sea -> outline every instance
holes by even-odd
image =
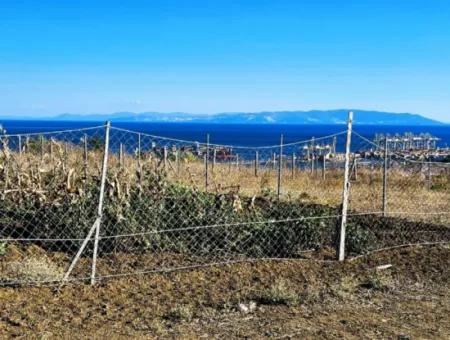
[[[192,141],[205,142],[208,133],[211,143],[218,144],[254,147],[256,146],[277,145],[280,141],[280,136],[283,135],[284,143],[291,143],[335,134],[346,130],[346,125],[283,125],[273,124],[261,125],[239,124],[217,124],[171,123],[129,122],[113,122],[111,126],[154,135]],[[432,126],[399,126],[377,125],[354,125],[353,130],[360,135],[372,141],[376,134],[392,134],[410,132],[415,134],[428,133],[440,139],[439,147],[450,147],[450,125]],[[20,134],[57,131],[61,130],[82,128],[100,125],[105,122],[30,120],[0,120],[1,124],[8,134]]]

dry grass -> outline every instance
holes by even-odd
[[[86,180],[85,174],[83,150],[79,147],[55,142],[52,153],[27,152],[20,155],[4,147],[0,156],[0,176],[3,186],[0,190],[1,195],[15,198],[19,201],[22,194],[37,194],[45,201],[51,193],[62,189],[82,195],[87,181],[98,181],[101,171],[102,149],[89,151],[86,171],[88,175]],[[437,165],[433,171],[431,185],[426,176],[426,172],[412,167],[407,167],[390,169],[388,180],[388,211],[415,220],[432,220],[439,223],[450,223],[450,214],[435,216],[430,215],[450,211],[450,168]],[[300,198],[304,201],[337,206],[341,203],[343,175],[342,169],[328,169],[323,180],[320,168],[313,175],[310,170],[293,170],[285,168],[282,172],[282,181],[281,190],[283,199]],[[277,171],[269,166],[260,168],[256,177],[253,165],[226,164],[218,162],[214,167],[210,164],[208,191],[223,193],[235,192],[250,197],[270,193],[275,193],[277,188]],[[357,213],[380,212],[382,208],[382,170],[378,168],[373,169],[361,167],[358,172],[358,179],[351,182],[350,208]],[[203,162],[195,160],[195,157],[185,157],[177,164],[169,159],[165,165],[155,154],[147,153],[142,156],[141,167],[163,172],[172,180],[205,190],[205,168]],[[139,183],[139,170],[136,157],[127,153],[121,163],[117,154],[109,154],[108,181],[120,195],[125,196],[130,187]]]
[[[44,255],[40,256],[31,256],[18,261],[14,261],[2,263],[2,270],[0,270],[2,279],[7,282],[22,282],[26,283],[39,282],[57,281],[62,279],[64,273],[63,268],[60,267]]]
[[[388,176],[388,210],[393,217],[398,215],[415,220],[432,220],[439,223],[448,223],[450,219],[450,214],[437,216],[427,215],[423,216],[419,214],[437,214],[443,212],[450,212],[450,172],[444,172],[445,167],[437,165],[438,174],[433,177],[433,185],[430,186],[426,177],[416,171],[409,171],[408,168],[390,170]],[[343,179],[343,171],[339,169],[328,169],[324,180],[320,171],[312,174],[310,170],[297,170],[293,174],[291,169],[283,169],[282,176],[282,195],[286,198],[300,198],[305,201],[329,205],[339,205],[342,199]],[[209,190],[219,192],[234,190],[248,196],[256,196],[268,191],[275,193],[277,189],[277,171],[268,169],[259,171],[256,177],[253,168],[233,165],[216,164],[214,171],[211,171]],[[353,179],[351,183],[350,208],[357,213],[376,212],[382,211],[383,183],[382,169],[361,168],[358,172],[357,180]],[[169,169],[169,176],[175,180],[204,189],[205,187],[204,165],[196,162],[183,164],[181,171],[177,173]]]

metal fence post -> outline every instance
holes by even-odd
[[[259,152],[257,151],[255,151],[255,164],[254,173],[255,177],[258,177],[259,159]]]
[[[283,148],[283,135],[281,135],[280,138],[279,157],[278,169],[277,188],[277,194],[278,198],[280,198],[281,192],[282,171],[282,166]]]
[[[21,160],[22,154],[22,142],[21,135],[18,136],[18,140],[19,156],[19,160]]]
[[[96,227],[95,234],[94,246],[92,267],[91,280],[91,285],[95,284],[96,267],[98,248],[100,228],[101,221],[103,213],[104,194],[106,181],[109,150],[109,145],[110,121],[106,122],[105,135],[105,141],[103,162],[102,166],[101,187],[100,185],[99,201],[97,215],[98,222]]]
[[[209,134],[207,134],[206,137],[206,145],[205,162],[205,190],[208,191],[208,186],[209,176],[208,170],[209,166]]]
[[[326,155],[324,152],[322,160],[322,179],[325,180],[326,180]]]
[[[40,148],[41,160],[43,160],[44,156],[44,139],[43,135],[40,135]]]
[[[167,146],[164,146],[163,151],[163,161],[164,171],[167,171],[167,161],[168,151]]]
[[[85,179],[87,179],[88,175],[88,149],[87,136],[88,135],[84,134],[84,171]]]
[[[348,114],[347,135],[346,144],[345,163],[344,178],[344,182],[342,198],[342,210],[340,223],[340,227],[338,232],[337,245],[337,260],[342,262],[345,258],[345,242],[346,232],[347,216],[349,196],[350,186],[349,176],[350,164],[351,142],[352,129],[353,117],[353,113],[351,110]]]
[[[383,216],[386,217],[387,215],[387,190],[388,170],[388,139],[386,136],[384,146],[384,156],[383,177],[383,193],[382,200],[383,208],[382,206],[383,212]]]
[[[293,180],[295,177],[296,163],[296,159],[295,152],[293,152],[292,155],[292,163],[291,176]]]
[[[176,168],[177,175],[181,174],[180,173],[180,151],[178,147],[177,146],[175,154]]]
[[[311,142],[311,175],[314,175],[315,167],[315,137],[312,137]]]
[[[142,176],[141,151],[141,135],[142,134],[138,133],[138,141],[137,158],[138,171],[139,181],[139,185],[142,186]]]
[[[213,155],[212,170],[213,175],[215,170],[216,165],[217,151],[217,150],[214,146],[213,153]]]
[[[137,158],[139,170],[141,167],[141,135],[139,132],[138,137],[138,143]]]
[[[103,213],[103,207],[104,195],[106,180],[107,172],[107,168],[109,149],[109,140],[110,122],[108,121],[105,125],[105,141],[102,168],[100,191],[99,196],[99,200],[97,212],[97,217],[83,242],[65,274],[60,284],[59,289],[67,281],[71,273],[95,231],[95,236],[93,258],[92,264],[91,281],[92,286],[95,282],[96,264],[98,250],[99,234],[101,221]]]

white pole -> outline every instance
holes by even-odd
[[[337,257],[338,261],[343,261],[345,258],[345,240],[346,232],[347,216],[349,196],[350,186],[349,176],[351,145],[352,126],[353,120],[353,113],[351,110],[348,114],[347,136],[346,143],[345,165],[344,178],[344,182],[342,198],[342,213],[339,233],[338,234],[337,253]]]
[[[280,138],[279,157],[278,169],[277,184],[277,194],[278,198],[280,198],[281,192],[282,172],[282,166],[283,148],[283,135],[281,135]]]
[[[209,165],[209,134],[207,134],[206,137],[206,144],[205,163],[205,191],[208,191],[209,179],[209,175],[208,171]]]
[[[386,136],[384,146],[384,157],[383,178],[383,216],[386,217],[387,215],[387,188],[388,168],[388,139]]]
[[[91,279],[91,285],[95,284],[96,265],[98,249],[99,237],[100,228],[101,220],[103,212],[103,206],[105,186],[107,173],[107,168],[109,149],[109,140],[110,124],[109,120],[106,124],[105,135],[104,157],[103,158],[102,171],[100,191],[98,209],[97,213],[98,223],[96,227],[95,234],[94,248],[93,257]]]

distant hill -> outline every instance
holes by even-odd
[[[288,111],[283,111],[248,113],[242,112],[207,114],[197,114],[177,112],[170,113],[148,112],[137,113],[127,112],[119,112],[111,114],[96,114],[88,115],[62,114],[55,117],[49,117],[45,119],[73,121],[102,121],[109,120],[117,122],[175,122],[205,123],[214,124],[345,124],[347,119],[348,109],[341,109],[337,110]],[[354,124],[377,125],[442,125],[443,123],[422,116],[417,114],[403,113],[395,113],[375,111],[359,110],[353,110],[355,114]]]

